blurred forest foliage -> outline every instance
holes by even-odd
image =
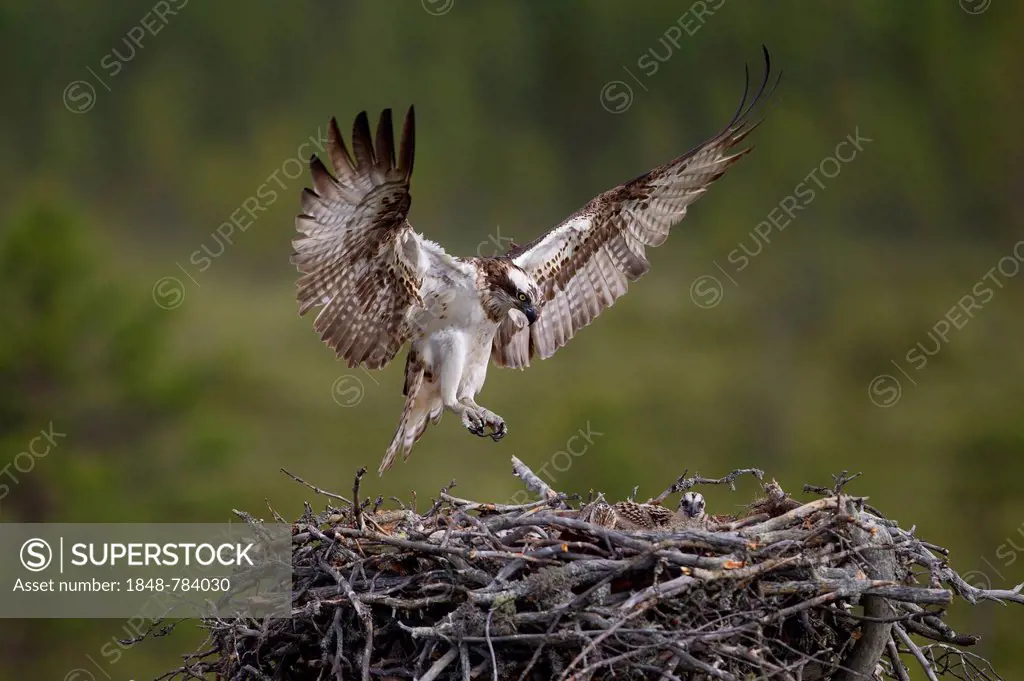
[[[297,174],[301,143],[321,140],[331,114],[346,128],[357,112],[417,105],[418,132],[412,222],[455,254],[490,254],[545,231],[594,195],[696,145],[727,121],[740,98],[744,62],[758,78],[762,42],[785,73],[775,105],[751,139],[758,146],[700,201],[665,246],[651,253],[652,273],[568,347],[524,373],[492,369],[480,402],[506,418],[512,435],[497,445],[468,435],[451,416],[429,432],[408,462],[367,486],[368,493],[427,499],[454,476],[465,497],[496,500],[517,492],[508,457],[518,455],[562,491],[656,494],[686,468],[710,475],[758,465],[794,492],[845,468],[866,473],[850,489],[939,544],[977,581],[1007,588],[1023,580],[1024,372],[1024,293],[1022,184],[1024,96],[1019,86],[1024,5],[1003,0],[924,3],[678,2],[309,2],[293,4],[172,0],[105,4],[10,1],[0,6],[5,101],[0,117],[0,468],[46,427],[65,434],[46,457],[24,459],[0,502],[2,521],[229,521],[232,507],[259,513],[266,501],[291,518],[311,495],[278,472],[282,466],[330,490],[345,491],[358,465],[375,468],[400,416],[402,361],[372,375],[337,363],[296,311],[289,243],[307,173]],[[198,637],[188,631],[129,649],[116,642],[135,635],[122,621],[0,621],[0,679],[146,678],[169,668]],[[983,634],[981,647],[1008,679],[1024,676],[1020,613],[991,604],[961,612],[954,626]],[[856,132],[871,141],[822,186],[784,230],[754,231],[837,148]],[[750,483],[737,492],[708,490],[710,511],[727,513],[756,494]],[[580,457],[556,456],[581,429],[591,434]],[[694,282],[710,274],[721,286],[710,307]],[[222,227],[254,200],[262,209],[233,230]],[[979,304],[966,317],[955,309],[968,294]]]

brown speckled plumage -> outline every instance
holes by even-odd
[[[630,530],[667,530],[703,527],[703,521],[694,518],[690,518],[659,505],[640,503],[632,501],[623,501],[612,504],[598,504],[591,510],[586,519],[611,529]]]
[[[671,229],[685,217],[687,208],[751,148],[732,151],[761,122],[757,116],[766,98],[772,94],[775,85],[770,85],[770,62],[766,51],[766,77],[752,100],[747,101],[746,93],[733,119],[720,133],[687,153],[632,180],[599,195],[551,231],[527,245],[514,247],[505,256],[532,276],[543,293],[542,310],[538,322],[526,330],[501,329],[496,337],[492,357],[499,366],[525,368],[534,356],[548,358],[627,291],[629,283],[637,280],[650,269],[645,248],[663,245]]]
[[[402,252],[401,241],[411,229],[406,219],[411,203],[409,188],[414,152],[414,114],[411,107],[404,124],[399,158],[396,162],[390,109],[381,114],[374,147],[365,111],[356,118],[352,133],[353,161],[334,118],[330,120],[327,152],[335,172],[334,177],[314,154],[309,165],[315,190],[305,189],[302,196],[302,212],[295,220],[296,230],[302,235],[293,240],[294,251],[291,260],[302,274],[297,283],[301,315],[317,305],[323,305],[314,325],[322,340],[352,367],[362,363],[372,369],[383,367],[393,358],[412,332],[405,313],[411,306],[424,304],[420,296],[421,280]]]

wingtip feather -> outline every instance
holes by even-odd
[[[411,176],[414,163],[415,131],[415,117],[414,106],[410,105],[404,121],[399,155],[400,155],[398,168],[407,180]]]
[[[389,108],[384,108],[381,113],[378,124],[376,136],[376,163],[378,170],[385,171],[395,167],[394,137],[392,119],[392,110]]]
[[[367,112],[364,110],[358,114],[353,123],[352,144],[357,168],[362,169],[368,168],[375,165],[373,142]]]
[[[328,126],[328,140],[327,149],[328,155],[337,176],[342,177],[346,177],[350,175],[354,172],[354,165],[339,128],[335,117],[331,117]]]

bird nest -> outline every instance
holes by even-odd
[[[336,679],[647,679],[796,680],[910,679],[907,664],[924,668],[927,678],[999,679],[986,660],[965,650],[979,639],[953,631],[942,618],[953,600],[1024,602],[1020,587],[1006,591],[979,589],[964,581],[947,563],[947,550],[918,538],[845,489],[852,476],[838,475],[830,488],[804,486],[810,502],[795,501],[774,481],[763,485],[764,494],[736,516],[704,516],[701,495],[690,491],[703,484],[733,484],[742,475],[763,476],[759,470],[740,470],[720,479],[682,476],[655,499],[609,504],[599,495],[584,499],[556,492],[514,458],[514,471],[540,499],[526,504],[483,503],[453,496],[451,484],[421,513],[397,499],[387,511],[383,498],[360,500],[360,470],[350,499],[294,479],[330,499],[324,511],[307,510],[293,525],[293,616],[289,619],[203,620],[209,641],[165,678],[304,681]],[[662,503],[676,493],[686,493],[680,511],[670,511]]]

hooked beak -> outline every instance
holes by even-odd
[[[532,305],[527,305],[522,308],[523,314],[527,317],[528,323],[532,326],[537,320],[538,316],[536,308]]]

